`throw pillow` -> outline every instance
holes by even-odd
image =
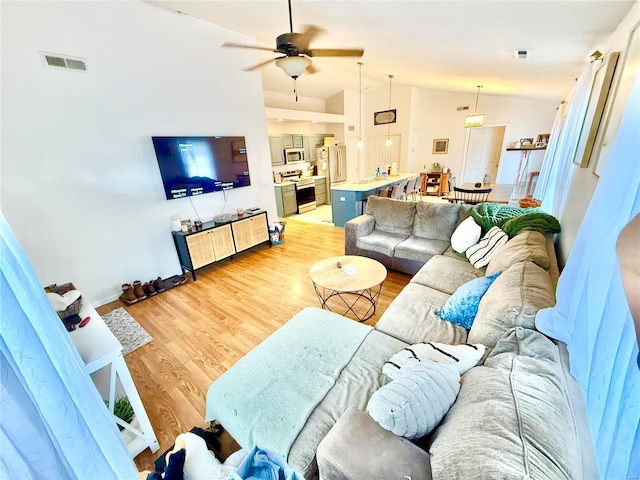
[[[435,314],[444,320],[462,326],[468,330],[472,325],[478,310],[478,306],[482,297],[494,281],[501,273],[497,272],[492,275],[478,278],[461,285],[447,301],[441,310],[435,312]]]
[[[443,365],[427,361],[416,364],[395,380],[382,387],[373,394],[367,405],[367,413],[385,429],[395,434],[411,440],[423,437],[436,427],[454,402],[460,389],[460,376],[456,367],[452,365]]]
[[[383,365],[382,371],[391,381],[400,376],[401,372],[405,371],[413,365],[422,361],[432,361],[436,363],[455,366],[461,376],[477,364],[485,353],[486,347],[481,344],[470,345],[470,344],[451,345],[440,343],[424,342],[407,347],[395,354]]]
[[[459,253],[463,253],[470,247],[478,242],[481,236],[481,228],[471,216],[469,216],[456,228],[451,237],[451,245],[454,250]]]
[[[470,247],[465,252],[468,259],[473,265],[476,268],[482,268],[486,266],[495,252],[503,245],[506,244],[509,238],[499,227],[492,227],[481,240],[477,244]]]

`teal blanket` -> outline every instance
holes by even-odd
[[[210,386],[207,395],[205,421],[218,420],[242,448],[249,450],[256,446],[273,450],[286,458],[293,443],[312,412],[325,396],[372,328],[328,311],[312,307],[303,310],[242,358]]]

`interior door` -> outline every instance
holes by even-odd
[[[469,132],[468,146],[465,165],[462,177],[462,182],[458,181],[457,184],[482,182],[486,174],[491,175],[492,183],[496,181],[498,169],[504,137],[505,130],[505,126],[496,126],[494,127],[481,127],[471,128]]]
[[[364,177],[372,176],[378,166],[383,170],[387,164],[391,164],[395,162],[400,166],[400,153],[401,135],[395,134],[390,136],[382,135],[369,137],[369,146],[365,161],[365,168]],[[389,137],[391,141],[391,146],[386,146],[386,141]]]

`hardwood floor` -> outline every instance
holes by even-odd
[[[160,443],[160,450],[153,454],[147,449],[136,458],[137,468],[153,470],[153,461],[174,443],[175,437],[195,426],[206,427],[204,420],[206,392],[211,383],[251,349],[306,306],[320,306],[307,271],[312,264],[326,257],[344,254],[344,229],[337,227],[289,221],[286,225],[284,243],[273,247],[260,246],[198,271],[197,280],[125,308],[154,337],[152,342],[129,354],[125,358]],[[383,287],[376,312],[366,323],[373,325],[411,277],[399,272],[389,271]],[[123,305],[117,301],[96,309],[101,315]]]

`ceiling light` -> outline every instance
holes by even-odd
[[[304,73],[305,69],[311,64],[311,60],[303,56],[290,56],[281,58],[276,61],[276,65],[282,69],[287,75],[295,79]]]
[[[277,121],[278,122],[283,122],[283,119],[282,118],[278,118]]]
[[[363,147],[362,132],[362,67],[363,63],[358,61],[359,69],[359,122],[358,120],[359,126],[359,137],[356,145],[360,148]]]
[[[465,128],[478,127],[482,126],[484,122],[484,114],[478,114],[477,111],[478,102],[480,90],[483,86],[479,85],[476,87],[478,88],[475,107],[473,115],[469,115],[465,117]]]

